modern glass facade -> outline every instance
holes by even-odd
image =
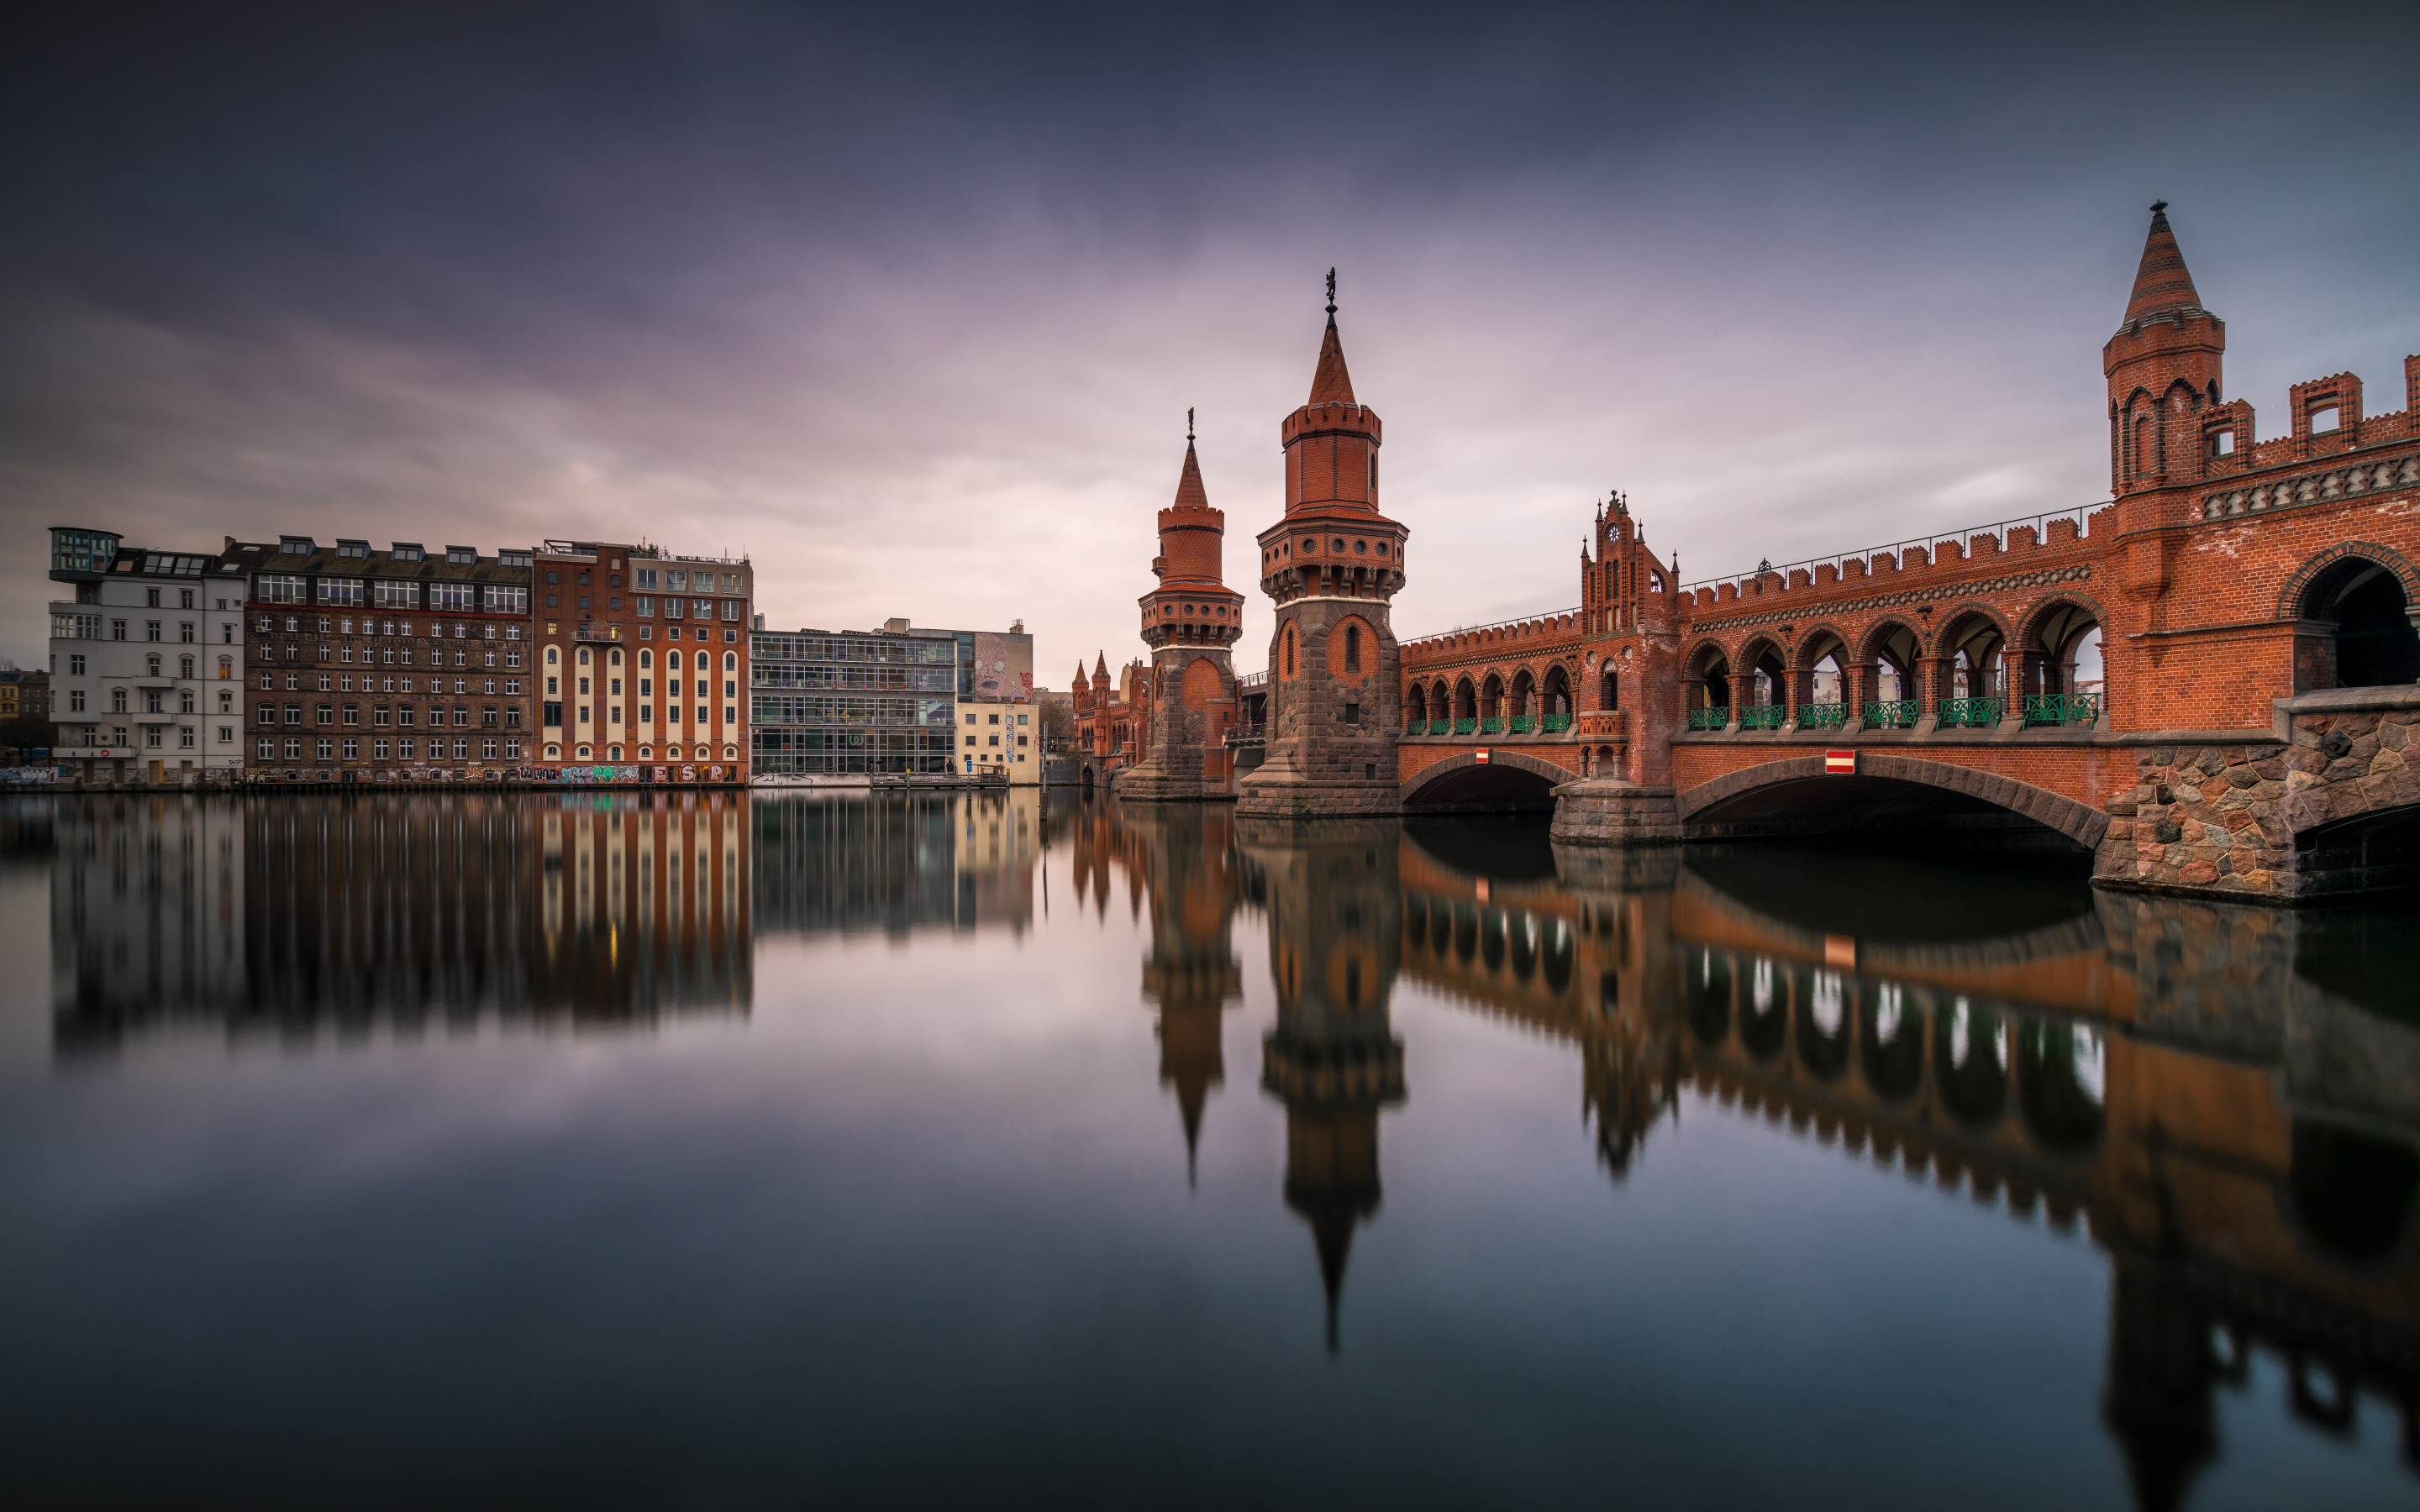
[[[755,770],[759,775],[946,774],[951,770],[960,655],[958,639],[888,633],[754,632],[751,672]]]

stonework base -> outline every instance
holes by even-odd
[[[2137,782],[2103,804],[2112,820],[2097,852],[2094,881],[2103,887],[2282,903],[2420,884],[2420,864],[2407,841],[2341,827],[2342,821],[2397,819],[2407,831],[2420,817],[2420,688],[2333,689],[2277,702],[2288,732],[2284,741],[2147,746],[2136,752]]]
[[[1550,833],[1555,844],[1620,847],[1673,845],[1683,841],[1682,824],[1673,788],[1648,787],[1615,779],[1587,779],[1556,787],[1557,807]]]
[[[1235,796],[1225,782],[1171,771],[1147,762],[1120,774],[1115,790],[1120,801],[1133,803],[1183,803],[1233,801]]]
[[[1285,751],[1278,753],[1241,781],[1236,800],[1238,816],[1280,819],[1388,816],[1402,812],[1400,785],[1386,775],[1374,780],[1362,778],[1315,779],[1305,775]]]

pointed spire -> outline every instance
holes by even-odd
[[[2203,306],[2165,213],[2166,201],[2156,201],[2151,208],[2152,219],[2122,325],[2130,325],[2151,316],[2201,312]]]
[[[1340,403],[1349,405],[1356,403],[1335,318],[1335,270],[1331,268],[1328,277],[1327,323],[1308,404]]]
[[[1108,676],[1104,653],[1096,651],[1096,660],[1093,674],[1096,680],[1105,680]]]
[[[1207,510],[1209,506],[1198,462],[1193,438],[1188,433],[1187,453],[1182,467],[1173,507],[1182,510]]]

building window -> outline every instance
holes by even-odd
[[[188,726],[178,728],[178,748],[190,750],[195,748],[195,733],[193,727]]]
[[[263,760],[272,759],[275,753],[275,744],[273,739],[265,737],[256,741],[256,758]]]
[[[217,729],[219,743],[223,745],[232,745],[234,741],[234,731],[232,726],[222,726]]]
[[[288,737],[284,742],[284,757],[288,760],[300,760],[303,744],[299,737]]]
[[[372,752],[374,760],[382,762],[388,760],[390,755],[390,743],[384,739],[375,739],[372,743]]]
[[[341,741],[341,749],[342,759],[349,762],[359,759],[359,743],[357,739],[348,738]]]

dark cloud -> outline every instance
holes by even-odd
[[[557,7],[47,8],[13,23],[0,72],[0,507],[22,532],[72,517],[178,541],[288,529],[523,541],[549,534],[636,534],[755,552],[775,622],[1032,622],[1053,682],[1076,652],[1129,649],[1154,511],[1173,485],[1178,415],[1200,405],[1210,484],[1240,543],[1277,508],[1276,423],[1308,383],[1321,271],[1344,267],[1347,344],[1363,393],[1388,418],[1390,504],[1427,546],[1398,620],[1410,630],[1561,602],[1589,501],[1619,481],[1692,571],[2078,503],[2100,488],[2097,349],[2121,307],[2149,197],[2167,196],[2207,299],[2230,319],[2233,388],[2273,409],[2289,380],[2350,365],[2387,392],[2420,333],[2407,271],[2415,225],[2410,10],[2332,11],[2323,29],[2278,13],[1748,9],[1049,10],[589,4]],[[6,642],[30,653],[42,632],[30,582]]]

